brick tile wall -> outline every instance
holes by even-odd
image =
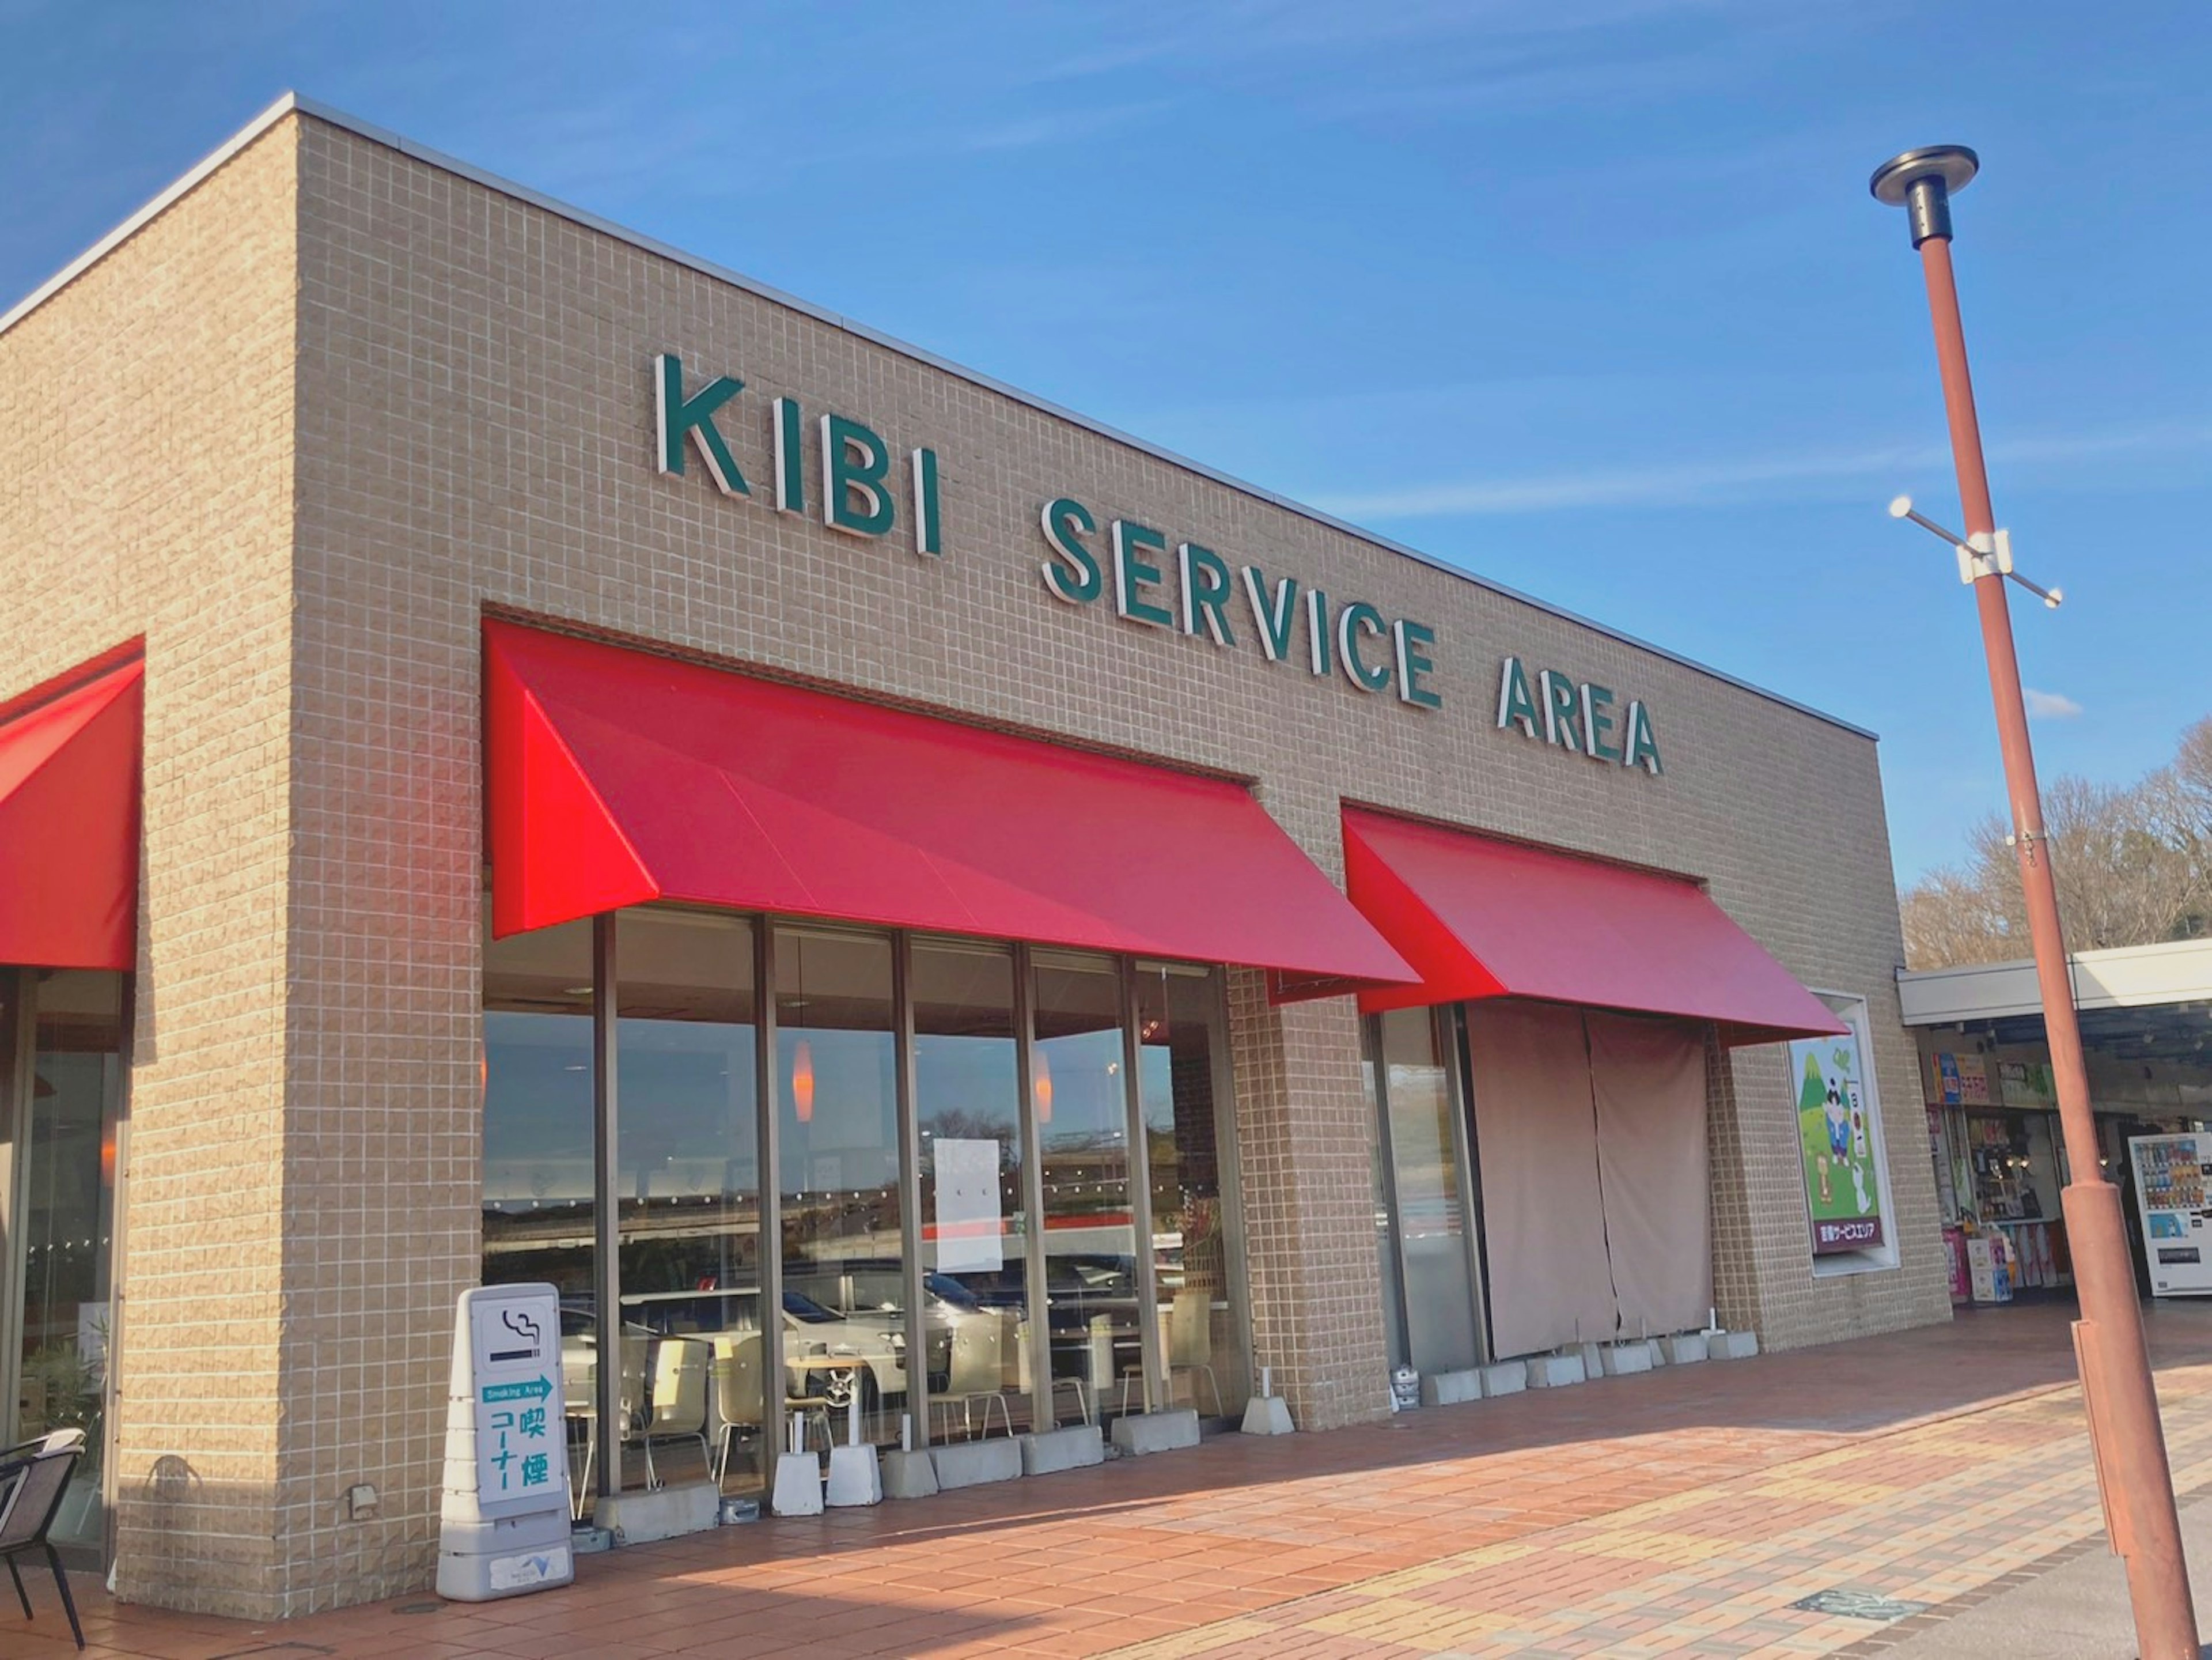
[[[0,696],[9,696],[137,634],[146,638],[143,904],[129,1158],[123,1179],[126,1298],[112,1342],[120,1383],[116,1459],[124,1596],[182,1607],[274,1612],[288,1572],[271,1509],[283,1463],[288,939],[290,927],[292,427],[297,129],[270,131],[0,337]]]
[[[1339,800],[1352,799],[1707,878],[1718,901],[1808,983],[1871,999],[1905,1268],[1844,1282],[1811,1278],[1789,1093],[1772,1051],[1741,1051],[1713,1072],[1717,1283],[1726,1310],[1780,1347],[1948,1315],[1909,1044],[1896,1024],[1892,972],[1901,957],[1875,750],[1865,739],[1673,661],[1350,537],[709,277],[319,121],[290,119],[0,340],[0,431],[27,439],[32,484],[0,504],[31,589],[0,584],[0,614],[38,633],[24,684],[143,627],[149,634],[149,923],[131,1206],[133,1299],[166,1311],[125,1329],[124,1363],[148,1383],[125,1413],[126,1590],[234,1613],[290,1614],[419,1585],[432,1566],[450,1308],[477,1274],[480,829],[477,625],[485,606],[1251,778],[1279,823],[1335,874]],[[1372,1137],[1347,1001],[1268,1007],[1257,975],[1236,972],[1230,992],[1255,1347],[1310,1428],[1386,1411],[1368,1162]],[[1439,714],[1418,713],[1285,664],[1056,603],[1040,584],[1039,505],[1062,493],[1264,568],[1436,625]],[[839,535],[772,508],[769,399],[784,393],[940,454],[945,557]],[[1541,748],[1492,727],[1497,662],[1508,651],[1648,702],[1668,768],[1658,780]],[[658,350],[747,383],[721,423],[755,494],[743,500],[653,470],[649,361]],[[100,428],[157,436],[159,465],[118,470]],[[366,1480],[384,1493],[376,1519],[348,1518],[343,1489]]]

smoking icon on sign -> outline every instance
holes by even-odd
[[[518,1349],[495,1349],[489,1352],[487,1359],[492,1363],[532,1360],[538,1358],[541,1351],[542,1329],[538,1323],[522,1310],[509,1309],[501,1314],[501,1324],[530,1346]]]

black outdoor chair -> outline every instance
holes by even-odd
[[[0,1560],[4,1558],[27,1620],[33,1616],[31,1603],[16,1564],[17,1556],[42,1548],[49,1562],[78,1648],[87,1646],[59,1554],[46,1535],[63,1500],[70,1475],[85,1450],[85,1434],[80,1429],[64,1429],[0,1453]]]

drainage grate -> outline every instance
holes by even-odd
[[[1881,1623],[1891,1623],[1925,1612],[1931,1604],[1891,1598],[1868,1592],[1834,1588],[1798,1600],[1789,1605],[1794,1608],[1825,1615],[1864,1620]]]

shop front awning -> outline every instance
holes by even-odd
[[[1342,814],[1347,887],[1353,902],[1421,976],[1421,986],[1376,988],[1361,995],[1370,1011],[1508,995],[1715,1022],[1727,1044],[1844,1032],[1842,1024],[1693,882],[1350,807]]]
[[[110,654],[0,706],[0,964],[129,971],[136,962],[143,659],[135,645]]]
[[[501,622],[484,623],[488,805],[495,934],[504,935],[658,899],[1267,969],[1279,999],[1323,995],[1414,978],[1401,958],[1241,786]]]

